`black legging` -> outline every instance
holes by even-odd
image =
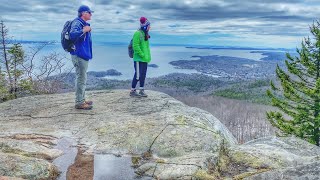
[[[134,76],[132,82],[132,88],[135,89],[138,82],[139,80],[140,82],[140,88],[144,88],[144,85],[147,71],[148,63],[144,62],[140,62],[134,61],[134,67],[135,71]],[[137,72],[139,72],[138,74],[138,78],[137,76]],[[137,64],[138,64],[140,65],[137,66]],[[138,70],[137,68],[138,67]]]

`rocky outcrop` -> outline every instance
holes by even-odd
[[[265,138],[260,138],[260,139],[248,142],[242,145],[233,147],[229,152],[230,156],[235,161],[239,163],[244,163],[253,168],[270,168],[274,169],[283,167],[303,165],[304,164],[316,161],[320,158],[320,148],[300,139],[293,137],[278,137],[280,138],[272,137],[267,137]]]
[[[50,160],[52,160],[58,157],[63,154],[63,152],[59,150],[55,149],[51,149],[45,146],[47,146],[47,145],[36,143],[32,141],[28,140],[18,140],[10,138],[0,138],[0,151],[18,154],[30,157],[35,157]]]
[[[0,179],[17,179],[21,178],[26,179],[53,179],[58,176],[59,171],[55,166],[46,160],[52,160],[62,155],[63,152],[59,150],[50,148],[55,142],[55,138],[48,136],[32,134],[29,135],[25,134],[16,134],[16,135],[4,137],[0,138]]]
[[[24,156],[10,153],[4,153],[0,152],[0,177],[2,176],[13,177],[17,177],[25,179],[54,179],[58,175],[57,173],[58,171],[55,166],[45,160],[41,159]]]
[[[295,176],[293,172],[291,176],[288,172],[293,170],[298,167],[304,169],[317,163],[320,162],[320,148],[298,138],[292,137],[266,137],[255,140],[247,142],[247,143],[229,148],[220,158],[219,163],[215,164],[223,168],[220,170],[221,174],[238,179],[246,178],[249,179],[268,179],[276,174],[279,175],[280,180],[284,172],[288,173],[286,177],[293,180]],[[304,170],[309,173],[303,175],[311,180],[315,173],[317,174],[315,167],[314,169]],[[297,171],[296,175],[302,174]],[[271,178],[272,179],[279,179],[277,178]]]
[[[159,92],[148,91],[149,98],[130,98],[128,92],[123,90],[114,90],[112,91],[95,91],[86,93],[94,102],[94,109],[90,111],[74,110],[74,93],[34,96],[19,99],[0,104],[0,133],[3,138],[16,137],[21,134],[32,135],[42,135],[57,138],[68,137],[73,139],[86,148],[86,153],[136,154],[134,155],[149,154],[149,161],[138,162],[141,170],[149,164],[155,171],[139,171],[144,175],[151,175],[161,178],[184,177],[186,172],[190,177],[200,169],[208,170],[208,159],[216,155],[223,146],[231,146],[237,144],[236,140],[223,124],[211,114],[205,111],[187,106],[167,95]],[[49,151],[44,155],[36,152],[44,152],[45,147],[51,148],[50,143],[46,145],[39,143],[33,147],[29,139],[16,139],[10,143],[5,143],[5,147],[10,148],[20,155],[46,159],[52,159],[58,155],[60,151],[54,150]]]
[[[279,179],[299,179],[318,180],[320,177],[320,162],[318,161],[319,162],[315,162],[298,166],[286,168],[279,169],[273,170],[263,173],[262,173],[246,178],[248,180],[260,180]]]
[[[283,178],[292,179],[314,179],[319,173],[320,151],[318,147],[294,137],[266,137],[238,145],[234,137],[219,120],[209,113],[200,109],[187,106],[165,94],[148,90],[149,98],[130,98],[127,90],[114,90],[110,91],[95,91],[87,92],[87,96],[94,101],[94,109],[89,111],[78,110],[74,109],[74,93],[35,96],[18,99],[0,104],[0,178],[45,179],[53,179],[57,177],[59,171],[51,162],[63,153],[55,147],[60,138],[71,138],[79,145],[86,155],[101,154],[111,154],[132,156],[132,163],[137,174],[158,179],[222,179],[226,178],[243,179],[279,179]]]

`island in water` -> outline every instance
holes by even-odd
[[[111,76],[121,76],[122,74],[122,73],[114,69],[110,69],[106,71],[90,71],[89,70],[88,75],[96,77],[100,77]]]

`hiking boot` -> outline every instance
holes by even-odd
[[[85,103],[75,105],[75,108],[78,109],[87,110],[91,110],[93,107],[92,106],[87,104],[84,102]]]
[[[147,97],[148,96],[144,91],[143,89],[139,91],[139,95],[142,97]]]
[[[142,97],[135,91],[137,90],[131,90],[130,92],[130,96],[133,97]]]
[[[85,103],[91,106],[92,104],[93,106],[93,101],[85,101]]]

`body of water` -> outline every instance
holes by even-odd
[[[148,67],[147,77],[157,77],[168,74],[173,73],[185,73],[189,74],[194,73],[200,73],[195,70],[178,69],[173,66],[169,64],[169,62],[179,60],[196,60],[200,59],[196,57],[194,58],[191,56],[209,56],[211,55],[228,56],[251,59],[257,61],[264,57],[261,53],[249,53],[253,50],[220,49],[204,49],[188,48],[181,46],[151,46],[151,50],[152,60],[150,64],[154,64],[158,65],[158,68]],[[104,44],[94,44],[93,49],[93,58],[89,64],[88,71],[105,71],[109,69],[115,69],[123,74],[120,76],[108,76],[104,78],[116,79],[121,80],[132,79],[134,71],[133,64],[133,59],[129,58],[126,45],[118,45]],[[63,54],[70,59],[66,65],[72,67],[71,59],[69,54],[63,51],[60,44],[55,44],[47,47],[43,49],[39,55],[39,57],[53,50]]]

